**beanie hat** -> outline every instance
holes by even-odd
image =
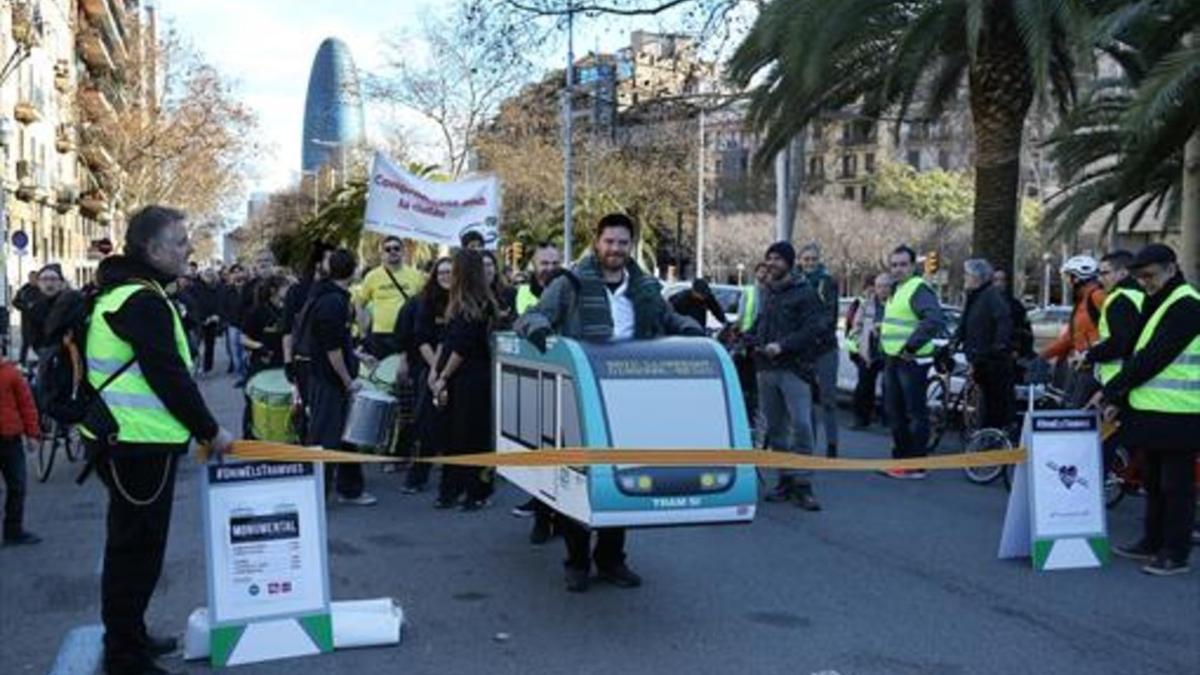
[[[795,263],[796,252],[792,244],[787,241],[777,241],[769,246],[766,252],[767,257],[773,253],[778,255],[785,260],[789,268],[793,267]]]

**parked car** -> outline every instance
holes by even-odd
[[[1068,327],[1073,307],[1066,305],[1051,305],[1029,311],[1028,316],[1031,325],[1034,338],[1034,350],[1039,350],[1060,336]]]

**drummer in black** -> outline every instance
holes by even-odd
[[[356,261],[354,255],[345,249],[337,249],[330,254],[327,262],[328,278],[320,281],[313,287],[313,294],[299,320],[304,329],[300,339],[313,356],[311,382],[308,390],[310,413],[307,444],[340,451],[349,402],[362,385],[355,379],[358,369],[358,359],[353,348],[352,324],[355,317],[348,288],[354,276]],[[364,490],[365,480],[361,463],[326,465],[336,467],[336,488],[339,503],[363,506],[376,504],[376,498]]]
[[[240,341],[249,353],[247,379],[264,370],[284,368],[283,337],[287,331],[283,310],[290,283],[286,276],[272,275],[258,281],[255,287],[252,304],[243,315]],[[251,438],[250,407],[248,399],[243,419],[243,437]]]

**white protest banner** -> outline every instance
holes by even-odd
[[[458,247],[461,236],[470,231],[477,231],[483,236],[486,248],[493,249],[497,246],[500,205],[499,181],[495,176],[440,183],[418,178],[398,167],[381,153],[376,153],[371,170],[365,217],[365,229],[383,234]]]

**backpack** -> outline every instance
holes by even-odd
[[[52,345],[43,354],[38,374],[38,402],[40,410],[62,425],[76,425],[83,421],[100,392],[135,363],[136,357],[125,363],[98,387],[93,387],[87,380],[86,341],[91,317],[100,291],[95,286],[81,290],[68,290],[61,293],[52,306],[46,322],[46,337]],[[150,288],[154,288],[144,282],[139,282]]]

